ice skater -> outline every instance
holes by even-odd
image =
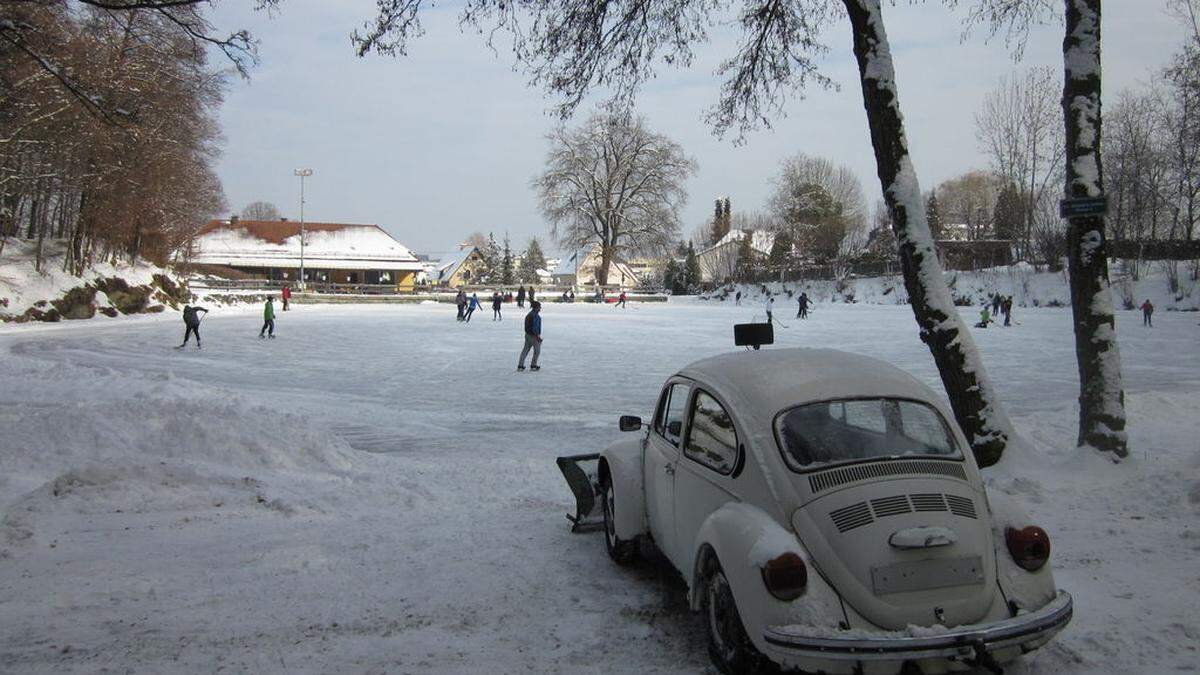
[[[281,294],[282,302],[282,311],[289,311],[289,304],[292,293],[289,285],[285,285],[282,290]]]
[[[987,328],[989,323],[994,323],[990,315],[988,305],[984,305],[980,313],[980,322],[975,325],[976,328]]]
[[[525,300],[526,294],[525,286],[521,285],[518,290],[516,297],[516,301],[519,308],[523,308]]]
[[[455,302],[457,309],[457,320],[461,322],[465,318],[467,303],[467,299],[464,291],[460,289],[456,295]]]
[[[269,338],[274,339],[274,333],[275,323],[274,325],[275,314],[272,296],[268,295],[265,303],[263,312],[264,322],[262,329],[260,331],[260,339]]]
[[[492,299],[493,321],[502,320],[501,308],[503,299],[499,292],[495,292]]]
[[[991,301],[992,306],[992,310],[991,312],[993,316],[997,316],[1001,313],[1003,306],[1003,296],[997,292],[993,294]]]
[[[480,309],[480,304],[476,293],[472,293],[466,308],[464,319],[464,322],[469,322],[473,313],[478,309]]]
[[[542,330],[540,314],[540,302],[530,300],[530,312],[526,315],[524,323],[524,346],[519,358],[517,371],[525,371],[525,359],[532,349],[532,358],[529,370],[536,371],[540,370],[538,363],[542,341],[541,334]]]
[[[1007,327],[1011,325],[1012,307],[1013,299],[1011,295],[1006,297],[1001,300],[1001,310],[1004,316],[1004,321],[1003,325]]]
[[[742,293],[739,289],[736,293],[735,298],[735,305],[740,306],[740,302],[742,297]]]
[[[773,310],[775,301],[773,295],[768,293],[764,302],[764,307],[767,319],[767,323],[773,323]]]
[[[1143,323],[1144,327],[1153,327],[1152,320],[1152,315],[1154,311],[1154,306],[1148,297],[1140,307],[1143,314]]]
[[[614,304],[614,308],[619,307],[626,308],[627,293],[623,289],[619,294],[617,302]]]
[[[806,293],[802,292],[798,299],[798,311],[797,318],[804,319],[808,317],[809,299]]]
[[[183,309],[183,318],[185,325],[185,335],[183,343],[175,349],[181,349],[186,346],[190,335],[195,335],[197,349],[201,349],[201,342],[198,330],[200,322],[200,318],[197,313],[202,312],[206,315],[208,310],[199,306],[194,306],[186,305]]]

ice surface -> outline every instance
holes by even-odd
[[[600,535],[570,535],[564,514],[574,505],[553,460],[559,454],[591,452],[620,437],[618,414],[649,414],[663,378],[697,358],[732,350],[732,325],[761,313],[761,307],[676,299],[666,304],[544,306],[543,372],[514,373],[521,337],[521,313],[509,304],[503,323],[478,315],[468,326],[455,322],[453,306],[298,306],[278,316],[276,341],[259,341],[260,308],[216,309],[201,324],[204,349],[173,350],[184,330],[178,316],[0,327],[0,661],[0,671],[28,672],[87,670],[285,672],[710,672],[700,621],[686,611],[686,589],[660,563],[625,571],[610,564]],[[1200,544],[1200,461],[1195,434],[1200,408],[1196,314],[1162,312],[1150,331],[1133,311],[1116,313],[1125,371],[1132,457],[1120,467],[1074,447],[1076,382],[1070,310],[1024,308],[1018,326],[973,332],[1020,436],[1002,463],[986,472],[992,490],[1014,495],[1053,539],[1055,577],[1077,599],[1075,620],[1059,639],[1009,672],[1163,672],[1194,667],[1200,640],[1194,624]],[[937,373],[907,307],[821,303],[806,322],[786,318],[777,345],[845,348],[892,362],[941,391]]]

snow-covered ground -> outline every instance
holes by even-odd
[[[542,373],[513,372],[522,328],[515,307],[500,324],[480,312],[470,325],[457,324],[451,306],[298,306],[279,316],[276,341],[260,341],[258,308],[216,309],[203,323],[204,350],[174,351],[184,329],[177,316],[129,317],[100,322],[0,328],[0,671],[273,672],[702,672],[709,669],[700,622],[686,611],[684,584],[660,563],[626,571],[609,564],[600,535],[570,535],[564,515],[572,499],[553,462],[556,455],[591,451],[618,437],[618,413],[648,414],[663,378],[693,359],[732,349],[731,323],[752,318],[755,307],[675,300],[667,304],[546,306]],[[1200,602],[1200,315],[1162,311],[1148,330],[1134,311],[1118,315],[1134,456],[1120,467],[1074,452],[1076,378],[1068,309],[1021,309],[1017,326],[975,332],[997,388],[1032,447],[990,472],[992,487],[1016,494],[1052,536],[1057,580],[1077,597],[1075,620],[1059,639],[1015,668],[1017,672],[1161,672],[1196,669],[1200,656],[1195,608]],[[777,344],[836,347],[887,359],[939,387],[931,358],[918,339],[909,307],[820,304],[806,323],[787,318]]]

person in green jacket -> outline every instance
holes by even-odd
[[[272,296],[267,296],[263,314],[264,318],[264,323],[260,333],[260,339],[268,337],[274,339],[274,324],[275,314]]]
[[[985,305],[982,309],[980,313],[980,322],[974,327],[981,328],[987,328],[988,324],[992,322],[992,320],[987,306]]]

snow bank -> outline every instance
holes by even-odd
[[[1070,296],[1066,272],[1038,272],[1029,264],[1021,263],[1012,266],[970,271],[948,271],[943,274],[956,304],[962,306],[981,306],[995,293],[1013,297],[1016,307],[1066,307],[1070,305]],[[794,299],[803,291],[816,303],[853,303],[899,305],[908,304],[908,294],[900,275],[880,277],[849,279],[844,281],[824,280],[758,284],[744,284],[721,288],[696,297],[701,300],[733,302],[737,291],[742,291],[742,304],[760,302],[764,285],[771,293],[787,295],[790,290]],[[1159,310],[1200,311],[1200,283],[1187,279],[1186,271],[1180,270],[1178,291],[1171,291],[1165,273],[1152,267],[1135,281],[1119,271],[1125,264],[1115,262],[1110,277],[1114,303],[1131,310],[1148,297]],[[777,302],[778,311],[786,308]]]

